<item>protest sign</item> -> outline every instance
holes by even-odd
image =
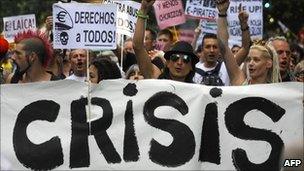
[[[103,81],[98,85],[93,85],[91,95],[91,107],[87,107],[88,103],[86,83],[69,80],[12,85],[1,85],[1,121],[1,153],[13,170],[47,170],[51,169],[66,170],[70,169],[93,170],[162,170],[166,169],[179,170],[279,170],[281,153],[290,147],[295,149],[303,154],[303,84],[295,82],[245,86],[215,87],[177,82],[168,80],[145,80],[134,82],[120,79]],[[300,160],[300,155],[294,157]]]
[[[235,42],[241,42],[241,33],[242,33],[239,22],[238,16],[238,12],[239,12],[238,8],[241,2],[243,10],[247,12],[249,15],[248,26],[249,24],[250,35],[252,40],[257,39],[262,39],[263,33],[263,7],[262,0],[230,0],[230,5],[228,11],[228,22],[229,28],[228,33],[229,31],[230,40],[234,41]]]
[[[14,42],[14,38],[15,36],[18,32],[30,29],[35,29],[36,27],[36,21],[35,14],[30,14],[26,15],[22,15],[7,17],[3,17],[3,22],[4,28],[3,30],[5,39],[10,42]]]
[[[137,19],[136,14],[139,9],[141,5],[140,3],[132,1],[111,0],[104,0],[105,3],[112,3],[117,4],[118,8],[117,19],[117,32],[120,34],[126,35],[132,37],[134,33]]]
[[[185,18],[183,5],[181,0],[164,0],[160,1],[155,1],[154,5],[153,5],[158,25],[161,30],[171,26],[173,26],[185,23]]]
[[[57,3],[53,5],[53,32],[54,40],[53,44],[55,49],[73,48],[96,49],[116,49],[116,22],[117,6],[114,4],[106,4],[82,3]]]
[[[186,15],[198,18],[205,19],[211,19],[215,20],[215,19],[217,16],[218,12],[216,8],[216,1],[214,0],[188,0],[186,3],[185,13]]]

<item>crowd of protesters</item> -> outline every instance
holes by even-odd
[[[168,29],[156,31],[146,27],[148,13],[155,1],[151,0],[142,0],[141,7],[137,14],[137,21],[134,36],[126,39],[122,47],[112,50],[94,52],[89,50],[81,49],[52,49],[52,16],[47,17],[43,27],[38,30],[30,30],[18,33],[15,37],[14,46],[10,45],[1,35],[1,84],[8,83],[23,83],[43,81],[52,81],[66,79],[81,81],[90,81],[94,84],[106,79],[132,79],[136,80],[147,79],[169,79],[183,82],[216,86],[225,86],[259,84],[292,81],[304,82],[304,27],[298,32],[298,43],[291,44],[284,36],[273,37],[267,40],[251,40],[248,20],[249,14],[239,9],[239,18],[242,35],[242,44],[230,47],[228,43],[229,38],[227,24],[227,12],[230,2],[226,0],[216,2],[219,13],[217,34],[206,33],[196,48],[196,42],[201,32],[200,28],[196,29],[192,44],[184,41],[175,40],[173,32]]]

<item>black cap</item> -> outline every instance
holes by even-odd
[[[173,54],[183,54],[188,55],[192,58],[191,59],[193,69],[195,69],[195,64],[200,61],[199,60],[197,56],[193,53],[193,49],[191,45],[187,42],[183,41],[179,41],[175,43],[171,49],[172,50],[167,51],[164,55],[164,57],[166,60],[170,60],[170,56]]]

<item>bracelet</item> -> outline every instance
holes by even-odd
[[[144,14],[143,13],[141,10],[138,10],[136,13],[136,15],[138,18],[147,19],[149,18],[149,16]]]
[[[227,17],[227,13],[223,14],[218,13],[218,16],[221,17]]]
[[[248,26],[244,28],[241,28],[241,31],[245,31],[249,30],[249,26]]]

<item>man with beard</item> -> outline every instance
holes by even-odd
[[[73,74],[66,78],[66,79],[71,80],[82,81],[83,83],[86,79],[87,71],[86,72],[87,60],[87,50],[83,49],[73,49],[72,51],[71,49],[69,60],[70,58],[71,67]]]
[[[13,52],[12,59],[16,65],[16,69],[14,73],[7,78],[7,83],[24,83],[44,81],[59,80],[59,78],[51,73],[46,71],[46,68],[53,57],[52,47],[46,35],[38,31],[33,31],[29,30],[17,34],[15,38],[16,47]]]
[[[289,68],[290,64],[291,56],[291,52],[290,47],[288,43],[286,38],[281,36],[276,36],[278,37],[271,38],[268,40],[272,43],[271,44],[275,49],[278,55],[279,59],[280,73],[282,80],[282,82],[294,81],[295,79],[290,72]]]

